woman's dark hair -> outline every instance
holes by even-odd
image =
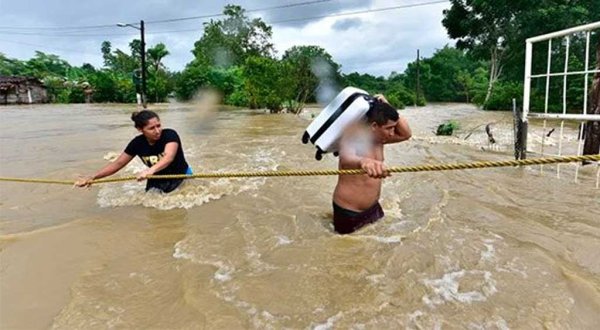
[[[379,101],[380,100],[375,100],[372,105],[370,109],[366,114],[368,124],[374,122],[381,126],[385,124],[389,121],[387,120],[398,121],[399,117],[397,110],[393,107],[387,103]]]
[[[160,120],[159,116],[154,112],[149,110],[144,110],[140,111],[132,112],[131,119],[135,123],[135,127],[140,129],[144,127],[148,122],[151,118],[156,118]]]

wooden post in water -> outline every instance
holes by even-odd
[[[528,122],[522,118],[522,110],[517,109],[516,103],[516,99],[513,98],[513,118],[514,148],[514,155],[516,160],[526,159],[527,142],[527,138]]]

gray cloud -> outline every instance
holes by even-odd
[[[172,70],[181,70],[194,57],[191,53],[194,42],[202,36],[203,20],[190,20],[174,23],[151,23],[152,21],[220,13],[227,2],[187,0],[172,1],[148,0],[115,1],[35,0],[8,3],[7,0],[0,0],[0,27],[51,27],[109,25],[108,27],[57,32],[57,30],[0,29],[0,51],[9,57],[25,60],[31,58],[36,50],[55,54],[75,65],[90,63],[98,67],[103,66],[99,47],[104,39],[110,41],[113,47],[128,51],[128,44],[134,38],[139,38],[139,32],[131,28],[118,28],[116,22],[137,22],[143,18],[147,23],[146,41],[150,46],[160,42],[166,45],[171,54],[165,58],[165,64]],[[248,13],[252,17],[259,17],[273,26],[273,41],[279,55],[292,45],[318,45],[327,50],[342,67],[343,72],[355,71],[387,76],[392,71],[403,71],[407,62],[414,60],[419,47],[423,56],[429,56],[437,49],[452,41],[447,39],[445,30],[441,25],[442,11],[448,4],[393,10],[367,14],[297,21],[288,21],[296,18],[322,16],[399,5],[389,0],[377,0],[361,1],[357,0],[339,1],[335,0],[303,6]],[[243,8],[252,9],[291,4],[309,0],[264,1],[248,0],[238,2]]]
[[[353,28],[356,28],[360,26],[362,22],[360,18],[352,18],[348,19],[345,19],[339,20],[334,23],[332,27],[334,30],[343,31]]]
[[[369,8],[374,0],[353,0],[337,1],[331,1],[316,3],[310,5],[293,7],[261,12],[258,14],[267,22],[279,26],[300,28],[309,24],[313,20],[306,20],[302,18],[320,17],[335,14],[345,13],[351,11],[364,10]],[[261,1],[262,7],[278,6],[282,4],[282,1]],[[298,1],[288,3],[298,3]]]

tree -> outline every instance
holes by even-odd
[[[451,38],[457,40],[456,46],[460,49],[466,49],[475,59],[484,60],[489,64],[487,89],[483,104],[487,106],[495,85],[504,75],[508,81],[515,82],[523,79],[524,69],[524,57],[525,40],[530,37],[564,29],[578,25],[600,20],[600,10],[598,10],[598,0],[553,0],[533,1],[518,0],[514,1],[504,0],[451,0],[452,7],[444,12],[444,18],[442,22]],[[534,52],[533,67],[533,72],[545,72],[546,56],[545,52]],[[573,50],[581,47],[581,41],[576,37],[571,39]],[[561,60],[553,56],[553,68]],[[560,46],[555,43],[554,48]]]
[[[163,58],[170,54],[166,47],[163,43],[159,43],[152,47],[147,50],[147,54],[149,61],[150,65],[154,70],[154,72],[158,72],[159,69],[164,69],[162,62],[161,62]]]
[[[294,101],[298,103],[302,106],[307,102],[312,102],[316,101],[315,94],[320,84],[326,80],[330,80],[335,83],[342,81],[340,70],[340,65],[334,61],[331,55],[322,48],[318,46],[308,45],[310,46],[294,46],[287,50],[282,57],[282,62],[289,66],[290,82],[293,86],[292,90]]]
[[[104,63],[105,67],[109,67],[112,66],[113,60],[112,52],[111,48],[112,46],[110,42],[108,41],[103,41],[101,45],[101,50],[104,61]]]
[[[472,92],[474,85],[474,80],[470,73],[464,70],[461,70],[456,74],[455,79],[457,83],[461,88],[461,94],[465,96],[467,100],[465,100],[468,104],[470,101],[470,96]]]
[[[235,5],[226,5],[223,12],[226,17],[222,20],[212,20],[204,24],[204,32],[202,38],[195,43],[193,52],[197,60],[208,63],[215,66],[228,67],[234,65],[242,65],[249,56],[261,56],[270,57],[274,52],[273,44],[270,41],[272,34],[272,28],[265,23],[259,17],[251,20],[245,15],[245,11],[242,7]]]
[[[150,84],[149,89],[149,94],[154,96],[156,102],[159,102],[165,98],[171,90],[169,82],[171,77],[169,75],[166,71],[162,63],[162,59],[167,56],[169,52],[163,43],[159,43],[147,50],[148,61],[151,68],[149,76],[149,80]]]
[[[175,91],[178,98],[182,100],[189,100],[203,87],[208,85],[209,78],[209,72],[212,68],[206,62],[198,60],[194,60],[187,64],[183,71],[176,76],[176,84]]]
[[[451,0],[452,7],[444,12],[444,18],[441,23],[446,27],[449,37],[453,39],[457,39],[456,48],[469,50],[478,58],[488,60],[490,66],[487,92],[484,101],[484,105],[488,101],[494,85],[502,73],[504,56],[508,49],[508,34],[514,32],[515,15],[521,10],[526,1],[494,0]]]
[[[47,54],[39,51],[35,51],[35,56],[26,62],[26,68],[24,74],[36,77],[42,79],[51,76],[66,77],[67,71],[72,67],[68,62],[60,58],[59,56],[51,54]]]
[[[12,59],[5,56],[4,54],[0,53],[0,75],[17,75],[26,70],[26,66],[25,63],[16,59]]]
[[[266,57],[253,56],[247,58],[243,68],[243,72],[246,79],[244,87],[247,95],[250,108],[260,108],[265,107],[274,112],[279,112],[282,108],[283,102],[291,97],[290,93],[291,89],[287,89],[289,76],[286,71],[290,70],[286,63],[282,62]]]
[[[371,93],[383,93],[383,91],[387,89],[387,85],[388,83],[385,78],[381,76],[377,77],[373,76],[369,74],[361,74],[354,72],[343,76],[344,85],[349,86],[353,86],[367,91]]]

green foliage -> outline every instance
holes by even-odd
[[[269,57],[274,53],[273,45],[270,41],[272,34],[272,29],[259,18],[250,19],[245,15],[245,11],[242,7],[235,5],[226,5],[223,12],[225,18],[221,20],[214,20],[204,23],[204,32],[201,39],[195,42],[193,52],[197,60],[214,66],[226,68],[235,65],[242,65],[249,56],[262,56]]]
[[[281,62],[265,57],[248,57],[245,63],[243,71],[246,78],[244,88],[248,97],[248,106],[253,109],[266,107],[273,112],[280,112],[283,108],[283,101],[289,98],[291,94],[280,87],[285,86],[289,77],[288,73],[289,67],[286,63]]]
[[[404,79],[405,75],[392,74],[389,79],[382,77],[376,77],[366,74],[351,73],[342,77],[345,86],[353,86],[365,90],[371,94],[383,94],[391,105],[399,109],[403,109],[407,105],[411,105],[415,104],[415,96],[414,91],[409,90],[405,85]],[[425,105],[425,101],[423,97],[419,97],[419,105]]]
[[[471,101],[479,106],[483,106],[488,86],[488,81],[489,81],[487,69],[483,67],[478,67],[473,74],[473,78],[472,93],[473,95]]]
[[[451,136],[456,129],[457,131],[460,127],[459,123],[453,120],[450,120],[438,126],[436,133],[436,135],[441,136]]]
[[[16,59],[11,59],[5,56],[4,54],[0,53],[0,75],[5,75],[9,76],[12,75],[20,75],[21,73],[26,71],[26,64]]]
[[[208,88],[216,90],[222,94],[224,102],[227,104],[239,106],[245,106],[247,102],[247,94],[244,89],[245,81],[242,68],[237,66],[232,66],[228,68],[214,67],[199,61],[192,61],[180,74],[176,76],[175,91],[178,98],[182,100],[188,100],[195,96],[198,91]]]
[[[326,81],[332,84],[337,84],[342,81],[340,71],[340,65],[333,60],[332,56],[319,46],[293,46],[284,53],[281,60],[289,67],[286,74],[290,76],[287,82],[287,86],[295,101],[301,104],[308,102],[315,102],[316,98],[315,93],[318,88],[320,83]],[[323,72],[325,68],[327,72]]]
[[[360,74],[356,72],[343,76],[344,85],[349,86],[354,86],[365,90],[371,93],[375,93],[384,91],[388,87],[388,83],[384,77],[377,77],[367,74]]]
[[[415,103],[415,94],[407,89],[404,85],[397,83],[385,90],[384,94],[390,104],[398,109],[403,109],[407,105],[411,105]]]
[[[486,61],[488,65],[487,83],[491,88],[491,94],[486,105],[487,87],[482,101],[480,87],[475,87],[473,100],[487,108],[503,108],[512,101],[501,97],[513,97],[506,90],[514,90],[515,83],[522,82],[524,74],[525,42],[527,38],[600,20],[599,0],[581,0],[575,1],[553,0],[539,1],[479,0],[451,0],[451,8],[445,11],[442,23],[446,28],[450,38],[455,39],[457,48],[466,50],[474,59]],[[546,72],[547,42],[534,45],[532,68],[533,74]],[[551,66],[553,71],[564,66],[564,46],[559,42],[553,42],[553,54]],[[583,59],[584,35],[573,35],[570,40],[571,54],[579,54],[579,60]],[[576,108],[582,96],[577,90],[567,95],[569,108]],[[549,108],[555,108],[553,100],[556,94],[550,95]],[[577,67],[576,59],[572,59],[571,71]],[[592,35],[592,44],[597,44],[598,36]],[[504,85],[496,88],[496,82]],[[493,93],[501,93],[501,96],[494,96]],[[540,101],[532,99],[532,104]],[[464,79],[460,85],[464,87]]]
[[[298,114],[303,108],[304,104],[296,101],[297,100],[287,100],[283,102],[283,106],[285,110],[291,113]]]
[[[178,98],[184,100],[190,100],[202,87],[207,85],[208,79],[208,73],[210,69],[210,66],[204,63],[197,61],[193,61],[186,66],[186,67],[180,74],[176,76],[176,84],[175,91]]]
[[[437,50],[431,57],[409,63],[403,73],[392,72],[388,77],[357,73],[340,74],[340,66],[326,50],[317,46],[294,46],[285,51],[280,60],[274,57],[275,51],[271,39],[273,29],[259,18],[250,19],[241,6],[225,5],[222,18],[204,23],[202,36],[193,46],[194,59],[179,73],[170,73],[163,63],[169,52],[163,43],[147,48],[147,100],[162,102],[174,91],[178,98],[188,100],[203,88],[218,90],[226,104],[279,111],[284,108],[291,112],[299,112],[306,102],[316,102],[316,92],[325,85],[358,87],[372,94],[383,94],[396,109],[415,104],[424,105],[428,102],[473,102],[487,109],[511,109],[513,97],[519,99],[522,93],[524,41],[529,37],[581,24],[600,20],[597,0],[580,0],[568,3],[563,0],[550,0],[538,2],[498,0],[451,0],[451,7],[444,12],[443,23],[450,37],[456,40],[456,48],[447,46]],[[0,75],[36,76],[47,84],[51,100],[55,102],[83,102],[90,91],[94,102],[135,102],[136,87],[132,78],[133,72],[140,70],[141,40],[133,39],[126,50],[114,49],[109,41],[104,41],[99,48],[105,64],[101,69],[88,64],[76,68],[55,55],[38,52],[29,60],[23,61],[8,58],[0,52]],[[567,83],[567,111],[583,107],[583,77],[572,76]],[[569,70],[583,70],[584,35],[575,35],[570,38]],[[562,111],[563,90],[561,79],[550,79],[547,111]],[[531,111],[544,111],[545,79],[532,79]],[[532,69],[534,74],[546,72],[547,46],[543,45],[533,53]],[[564,67],[564,46],[555,41],[552,45],[552,72]],[[598,44],[600,36],[592,33],[591,45]],[[417,88],[417,69],[419,84]]]
[[[516,98],[519,105],[522,101],[523,85],[521,82],[508,82],[502,81],[494,84],[494,93],[492,93],[486,105],[486,109],[491,110],[501,110],[510,111],[512,108],[512,99]]]

